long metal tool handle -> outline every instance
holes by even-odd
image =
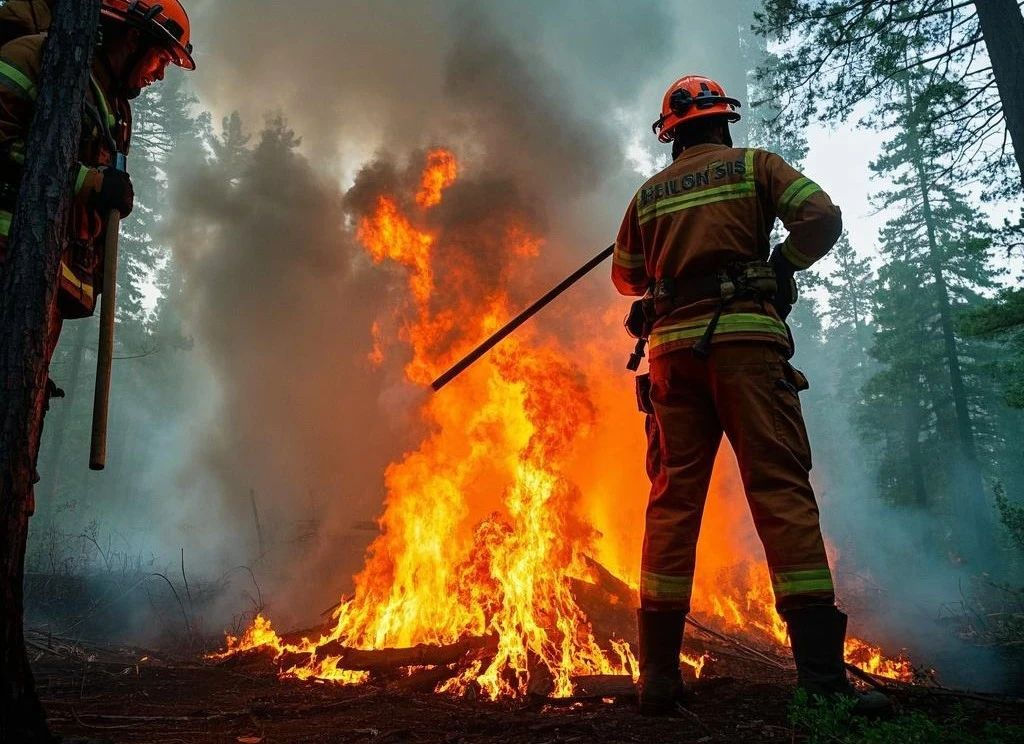
[[[89,466],[91,470],[104,470],[106,461],[109,400],[114,346],[117,276],[119,245],[120,212],[115,209],[110,212],[106,224],[106,235],[104,249],[103,284],[101,304],[100,328],[95,389]],[[124,156],[118,154],[117,168],[124,171]]]
[[[614,244],[602,251],[562,281],[543,296],[521,312],[443,374],[431,383],[433,390],[438,391],[461,373],[553,300],[613,254]]]

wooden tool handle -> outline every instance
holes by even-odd
[[[91,470],[104,470],[106,461],[108,414],[114,343],[119,232],[121,216],[118,210],[111,210],[106,226],[106,236],[104,248],[103,282],[98,353],[89,466]]]

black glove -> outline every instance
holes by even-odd
[[[122,218],[127,216],[133,211],[134,197],[134,189],[129,173],[109,167],[103,167],[99,169],[103,176],[101,187],[95,198],[95,208],[104,216],[111,210],[116,209]]]
[[[795,276],[797,269],[783,254],[777,247],[773,251],[768,262],[776,273],[777,288],[772,303],[782,320],[785,321],[798,297],[798,291]]]

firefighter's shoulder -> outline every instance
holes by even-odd
[[[35,34],[16,38],[0,47],[0,85],[32,98],[35,98],[35,87],[41,72],[43,51],[46,38],[46,34]]]

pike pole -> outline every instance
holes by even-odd
[[[438,391],[456,377],[553,300],[612,255],[614,248],[614,243],[602,251],[558,284],[479,345],[448,370],[431,383],[433,390]]]
[[[112,209],[108,216],[105,235],[103,280],[96,382],[95,386],[89,466],[91,470],[104,470],[106,461],[109,397],[112,372],[115,326],[117,272],[121,215],[118,210]],[[116,158],[115,169],[126,172],[126,156],[119,152]]]

